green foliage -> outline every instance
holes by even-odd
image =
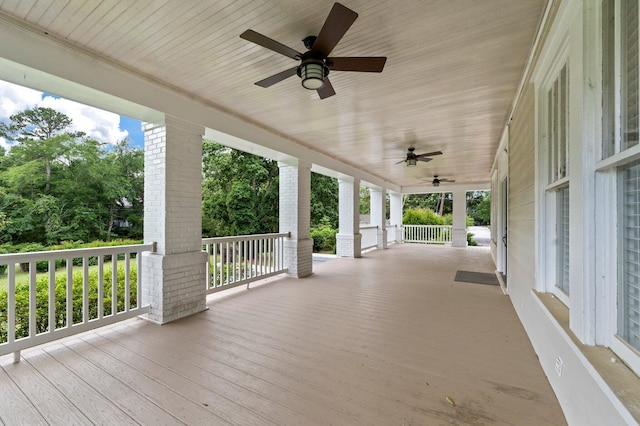
[[[475,234],[471,233],[467,233],[467,244],[470,246],[478,246],[478,245],[474,238],[473,238]]]
[[[310,235],[313,240],[313,251],[317,252],[325,250],[335,253],[336,245],[336,236],[337,230],[331,226],[328,219],[324,218],[319,225],[311,229]]]
[[[475,225],[487,225],[490,221],[490,191],[472,191],[467,193],[467,214],[472,217]]]
[[[359,213],[364,215],[369,214],[370,214],[370,192],[368,188],[364,187],[361,186],[359,190],[360,200]]]
[[[15,295],[16,305],[16,339],[27,337],[29,333],[29,282],[21,282],[16,285]],[[49,330],[48,310],[49,306],[49,286],[48,277],[44,276],[36,281],[36,333],[42,333]],[[66,310],[67,306],[66,294],[67,290],[66,274],[56,274],[55,285],[55,329],[67,326]],[[82,322],[83,306],[83,280],[82,273],[74,273],[72,277],[72,296],[73,313],[72,317],[73,325]],[[98,271],[91,271],[88,278],[88,302],[89,319],[94,319],[98,317]],[[8,303],[7,289],[2,289],[0,293],[0,343],[7,341],[8,331],[7,315]],[[105,316],[112,314],[112,291],[110,283],[112,282],[112,273],[110,268],[105,268],[104,274],[103,311]],[[125,272],[124,267],[119,267],[117,271],[117,311],[122,312],[125,308]],[[134,308],[137,304],[136,290],[137,272],[134,263],[130,269],[130,308]]]
[[[445,221],[443,217],[439,216],[430,209],[426,208],[410,208],[405,211],[403,218],[403,224],[410,225],[444,225]]]
[[[476,210],[477,220],[478,224],[485,225],[489,224],[491,219],[491,194],[487,193],[486,197],[480,201],[477,206]]]
[[[279,170],[276,162],[257,156],[228,148],[211,141],[204,140],[203,144],[202,227],[204,236],[220,236],[278,232],[278,182]]]
[[[15,244],[35,242],[45,245],[56,244],[64,240],[80,240],[109,239],[113,236],[124,236],[140,238],[142,234],[142,215],[144,154],[142,150],[130,147],[126,139],[112,147],[95,140],[87,138],[81,133],[69,131],[72,119],[49,108],[34,108],[11,116],[9,123],[2,124],[2,131],[13,145],[8,153],[3,150],[0,164],[0,212],[2,217],[0,243],[11,243]]]
[[[315,227],[321,225],[321,223],[326,222],[334,228],[338,228],[339,214],[339,185],[337,179],[312,172],[311,175],[310,211],[311,217],[311,227]]]

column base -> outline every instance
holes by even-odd
[[[358,233],[357,234],[353,234],[337,233],[336,236],[336,254],[338,257],[353,258],[361,258],[361,246],[362,234]]]
[[[163,324],[206,310],[206,268],[207,252],[195,252],[167,255],[144,252],[142,256],[142,280],[140,296],[143,305],[149,304],[150,308],[148,315],[150,320],[158,323]]]
[[[455,247],[467,247],[467,232],[466,228],[462,229],[453,229],[452,232],[452,246]]]
[[[377,243],[377,248],[380,249],[385,249],[388,247],[387,238],[387,233],[386,229],[382,229],[378,228]]]
[[[303,240],[286,239],[284,242],[284,261],[288,269],[288,276],[298,278],[302,278],[312,274],[313,252],[313,238],[301,239]]]

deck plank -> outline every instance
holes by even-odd
[[[84,413],[93,424],[100,425],[116,424],[121,425],[134,425],[138,424],[127,414],[102,395],[98,393],[79,377],[48,353],[38,347],[23,353],[24,360],[34,367],[44,377],[51,383],[55,384],[64,395],[74,395],[73,404]]]
[[[5,366],[10,362],[7,357],[5,362],[2,363],[2,368],[0,368],[0,395],[0,419],[4,425],[43,425],[47,423],[44,418],[20,388],[5,371]]]
[[[31,403],[46,419],[46,424],[54,425],[85,424],[90,423],[88,418],[80,411],[56,385],[51,383],[43,376],[27,361],[9,364],[3,367],[5,372],[11,379],[28,397]]]
[[[314,275],[304,279],[280,278],[254,284],[250,290],[237,289],[208,297],[207,311],[161,326],[137,318],[24,352],[26,367],[11,374],[36,375],[56,388],[54,395],[63,395],[93,423],[100,424],[112,412],[118,423],[162,424],[309,425],[446,425],[450,424],[523,425],[566,425],[562,412],[510,302],[496,287],[454,282],[456,269],[490,272],[493,267],[489,252],[405,244],[366,254],[362,259],[336,259],[314,266]],[[38,397],[29,383],[33,378],[15,378],[24,388],[0,386],[0,422],[15,424],[15,417],[6,417],[11,403],[35,424],[58,414],[52,407],[35,405]],[[85,401],[83,394],[96,394]]]

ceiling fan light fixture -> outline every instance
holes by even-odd
[[[298,69],[298,73],[302,81],[302,85],[305,89],[312,90],[317,90],[322,88],[325,84],[324,77],[328,74],[328,70],[322,60],[307,60],[302,63]]]
[[[406,161],[408,167],[412,166],[416,166],[417,164],[417,158],[413,157],[409,158]]]
[[[440,184],[441,183],[437,180],[434,180],[432,183],[434,187],[438,187]]]

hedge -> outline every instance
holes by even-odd
[[[15,294],[16,304],[16,339],[27,337],[29,333],[29,282],[21,282],[16,284]],[[42,333],[49,330],[48,315],[48,308],[49,288],[48,277],[44,276],[36,280],[36,334]],[[55,284],[55,329],[67,326],[66,315],[66,274],[57,274]],[[83,279],[81,271],[72,275],[73,313],[73,324],[82,323],[83,299]],[[98,317],[98,270],[89,272],[88,282],[89,286],[88,302],[89,319],[94,319]],[[8,325],[7,321],[8,301],[7,289],[2,289],[0,293],[0,343],[6,342]],[[111,286],[112,278],[112,270],[104,268],[103,314],[106,316],[112,314],[112,290]],[[124,302],[125,274],[124,265],[117,269],[117,312],[124,311]],[[137,303],[136,291],[137,283],[137,273],[135,263],[130,266],[130,309],[136,307]]]

